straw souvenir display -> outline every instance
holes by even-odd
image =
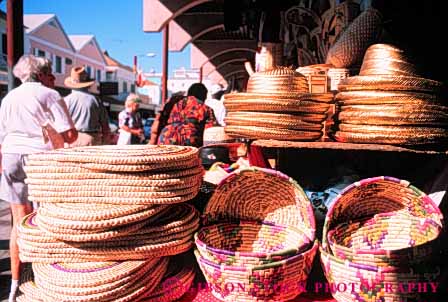
[[[40,289],[44,301],[50,300],[57,301],[126,301],[137,300],[144,297],[154,290],[161,280],[167,268],[168,262],[167,257],[153,261],[149,261],[150,265],[135,269],[132,261],[127,261],[119,263],[107,262],[103,263],[63,264],[33,264],[36,285]]]
[[[369,8],[363,12],[344,30],[330,49],[327,54],[326,63],[338,68],[348,68],[361,62],[365,52],[368,47],[376,42],[381,32],[382,26],[382,17],[379,11],[373,8]]]
[[[218,222],[247,220],[251,220],[261,222],[269,222],[285,226],[292,226],[297,228],[301,231],[312,241],[315,239],[315,222],[312,207],[306,195],[300,186],[291,178],[277,171],[254,167],[233,172],[223,179],[215,190],[204,211],[204,224],[207,225]]]
[[[439,209],[429,197],[408,182],[390,177],[375,177],[357,182],[344,189],[336,198],[325,219],[322,241],[321,259],[328,282],[351,284],[356,288],[345,291],[337,291],[332,294],[339,301],[384,301],[402,301],[408,297],[416,298],[418,293],[412,292],[408,294],[396,290],[399,286],[409,282],[428,282],[435,281],[437,277],[436,269],[440,262],[439,255],[441,244],[439,240],[443,225],[443,218]],[[396,291],[385,291],[388,286],[394,287]]]
[[[36,225],[36,214],[27,215],[18,228],[19,236],[20,258],[24,261],[51,263],[56,262],[74,262],[115,260],[144,259],[149,257],[175,255],[191,249],[193,243],[192,238],[199,225],[199,218],[198,213],[191,205],[180,205],[169,209],[146,221],[146,225],[139,229],[138,233],[126,234],[106,240],[101,237],[92,235],[68,234],[62,230],[57,236],[78,241],[60,241],[52,234],[44,232],[41,227]]]
[[[259,223],[251,221],[242,221],[239,223],[220,223],[205,227],[199,230],[195,235],[195,244],[201,255],[205,259],[220,264],[238,266],[266,264],[282,260],[302,252],[308,249],[311,242],[301,231],[293,227],[282,226],[270,223]]]
[[[442,88],[442,83],[420,77],[415,66],[409,62],[403,51],[393,46],[385,44],[378,44],[370,46],[365,55],[361,71],[359,76],[350,77],[340,82],[339,87],[341,91],[336,97],[337,105],[337,112],[332,137],[341,142],[392,144],[397,145],[438,148],[448,145],[448,107],[443,103],[438,94]]]
[[[280,67],[272,70],[256,73],[250,76],[246,93],[233,93],[225,95],[224,102],[227,111],[225,132],[228,136],[256,139],[303,140],[307,141],[319,139],[322,135],[323,124],[333,101],[333,93],[309,93],[308,81],[306,77],[292,69]]]
[[[208,283],[211,284],[212,294],[222,301],[286,301],[292,299],[305,291],[305,285],[319,244],[315,242],[312,248],[304,252],[282,260],[262,265],[248,265],[238,266],[219,264],[208,260],[201,256],[199,252],[195,250],[195,254],[201,269]],[[238,288],[229,289],[226,285],[230,283],[238,284]]]

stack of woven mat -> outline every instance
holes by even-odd
[[[203,173],[196,148],[176,146],[114,146],[86,147],[58,150],[29,156],[26,167],[30,199],[41,203],[38,211],[26,217],[19,227],[20,260],[33,263],[35,286],[24,287],[38,290],[43,301],[139,301],[153,295],[159,296],[172,293],[181,293],[177,284],[156,291],[163,278],[173,275],[173,270],[168,268],[169,257],[190,250],[193,244],[192,237],[199,225],[199,214],[192,206],[182,203],[191,199],[198,193]],[[193,274],[191,267],[188,272],[178,270],[175,274]],[[84,288],[75,292],[69,288]],[[26,299],[27,292],[25,288],[24,293]]]
[[[417,73],[414,65],[410,63],[403,51],[393,46],[384,44],[377,44],[372,46],[367,50],[359,76],[350,77],[341,81],[339,85],[340,93],[336,96],[338,116],[336,121],[339,125],[335,130],[334,137],[337,141],[361,143],[379,143],[411,146],[434,145],[446,145],[448,141],[448,108],[440,96],[442,83],[420,77]]]
[[[301,140],[310,141],[319,139],[322,135],[323,125],[334,96],[330,93],[316,94],[309,94],[309,87],[306,77],[289,68],[277,68],[272,70],[253,74],[248,81],[247,93],[233,93],[225,95],[224,105],[227,111],[225,132],[230,136],[257,139]]]

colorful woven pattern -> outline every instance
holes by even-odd
[[[429,197],[406,181],[390,177],[375,177],[357,182],[347,187],[335,198],[333,206],[329,210],[325,220],[322,240],[321,259],[325,275],[330,283],[352,285],[349,290],[335,291],[332,295],[339,301],[369,302],[374,301],[404,301],[408,298],[419,298],[417,290],[399,291],[403,284],[435,281],[440,273],[439,265],[441,260],[439,254],[441,243],[439,239],[443,226],[443,218],[439,209]]]
[[[293,227],[289,227],[277,225],[270,223],[260,223],[249,221],[243,221],[239,223],[226,223],[216,224],[202,228],[195,236],[195,243],[203,258],[220,264],[244,266],[247,265],[261,265],[285,259],[308,249],[311,242],[301,231]]]

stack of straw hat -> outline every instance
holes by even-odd
[[[303,140],[308,141],[317,140],[322,136],[323,124],[325,120],[333,98],[333,94],[310,94],[306,77],[290,68],[280,67],[269,71],[255,73],[250,77],[247,87],[247,93],[233,93],[225,95],[224,103],[227,113],[225,130],[227,134],[233,137],[240,137],[253,139]]]
[[[406,181],[390,177],[375,177],[357,182],[347,187],[335,199],[334,203],[326,215],[322,238],[321,257],[324,272],[330,284],[347,284],[346,290],[337,290],[332,293],[337,301],[345,302],[392,301],[427,301],[419,295],[424,293],[411,285],[437,281],[444,260],[440,253],[442,249],[443,216],[438,208],[429,197]]]
[[[339,93],[336,97],[338,114],[336,122],[338,126],[335,130],[334,137],[337,141],[344,142],[389,144],[409,146],[444,145],[448,144],[448,108],[439,95],[442,88],[442,83],[420,77],[417,73],[415,66],[411,64],[403,51],[393,46],[384,44],[377,44],[372,46],[367,50],[359,76],[350,77],[341,81],[339,85]]]
[[[318,246],[315,240],[315,224],[312,207],[304,192],[296,182],[287,176],[276,171],[258,168],[248,168],[229,174],[216,189],[204,211],[204,226],[195,236],[196,250],[195,255],[206,280],[211,286],[212,294],[217,298],[224,301],[286,301],[294,298],[305,290],[307,280]],[[231,289],[226,285],[232,283],[239,288]]]
[[[165,294],[160,287],[161,279],[174,273],[168,270],[168,257],[182,253],[190,249],[193,244],[193,235],[199,224],[199,214],[192,205],[184,204],[198,193],[203,173],[196,148],[177,146],[131,146],[105,146],[62,149],[29,156],[26,167],[30,199],[41,203],[38,211],[25,217],[18,229],[19,237],[20,259],[25,262],[33,262],[34,282],[44,301],[126,301],[153,295],[158,297]],[[166,294],[178,294],[187,288],[174,285],[167,289]],[[193,272],[191,268],[188,272],[184,272],[190,281]],[[76,300],[70,300],[71,295],[76,295]],[[83,287],[75,293],[73,288]]]

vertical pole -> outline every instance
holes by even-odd
[[[19,58],[23,55],[24,42],[23,33],[23,0],[8,0],[7,3],[7,55],[8,77],[8,91],[12,90],[19,85],[19,81],[14,78],[12,71],[14,66],[17,62]]]
[[[201,66],[199,70],[199,82],[202,83],[203,81],[203,67]]]
[[[167,91],[168,69],[168,51],[169,31],[169,24],[170,23],[166,24],[163,30],[163,39],[162,44],[163,42],[162,67],[162,98],[162,103],[163,105],[166,101],[168,96]]]

